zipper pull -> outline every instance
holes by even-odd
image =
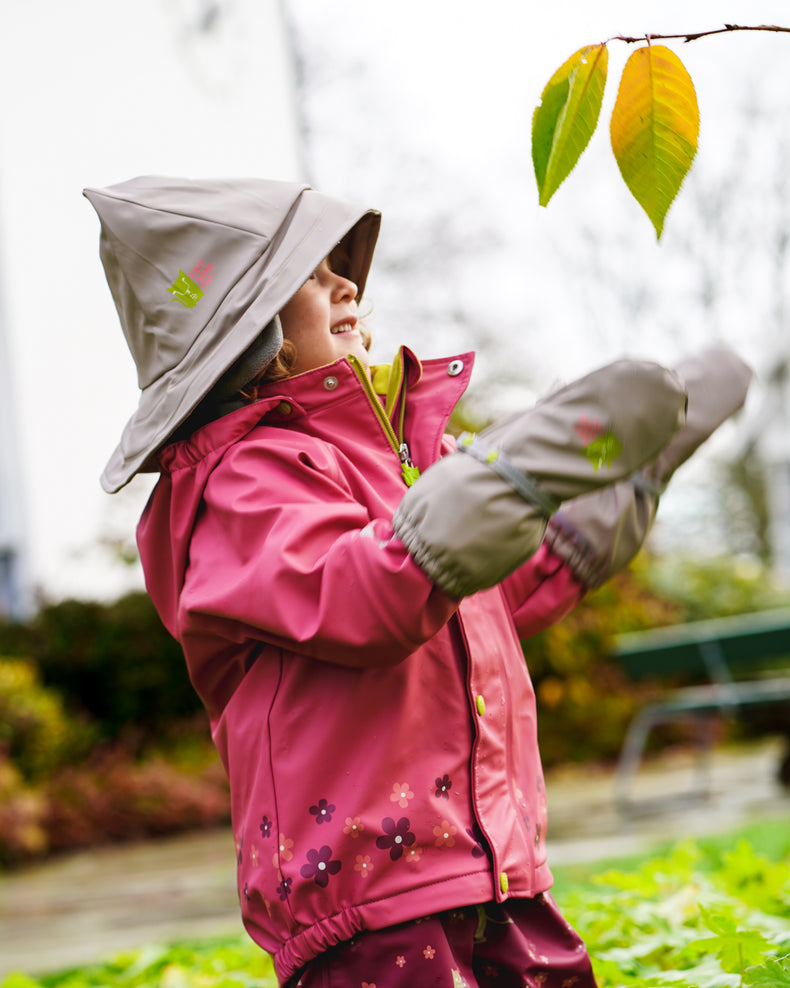
[[[418,468],[413,463],[407,443],[402,442],[398,449],[398,453],[401,463],[401,468],[403,479],[408,487],[412,486],[419,477],[420,473]]]

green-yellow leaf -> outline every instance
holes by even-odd
[[[607,74],[608,52],[604,44],[583,47],[569,58],[553,75],[543,91],[540,104],[533,113],[532,136],[532,154],[541,205],[546,206],[557,189],[575,166],[596,128],[602,103]]]
[[[676,196],[695,156],[699,132],[699,111],[693,82],[679,58],[669,48],[649,45],[638,49],[631,55],[624,69],[611,121],[611,141],[614,154],[626,185],[650,218],[660,239],[668,209]]]

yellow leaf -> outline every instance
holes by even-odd
[[[624,181],[653,224],[660,239],[666,214],[678,192],[695,156],[699,132],[699,112],[693,82],[679,58],[665,46],[648,45],[636,50],[626,62],[612,116],[610,129],[612,148]]]

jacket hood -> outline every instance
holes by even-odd
[[[362,297],[380,225],[380,213],[326,196],[302,184],[259,179],[205,180],[144,176],[108,187],[83,190],[101,220],[100,255],[125,336],[137,368],[141,399],[100,479],[106,492],[116,492],[139,471],[157,470],[155,453],[194,410],[215,384],[244,354],[259,370],[277,354],[283,342],[277,314],[334,246],[345,239],[349,270],[342,272],[355,282]]]

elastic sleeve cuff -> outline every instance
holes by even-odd
[[[576,578],[588,589],[592,589],[604,583],[604,562],[597,557],[591,545],[560,511],[549,520],[544,542],[571,570]]]

